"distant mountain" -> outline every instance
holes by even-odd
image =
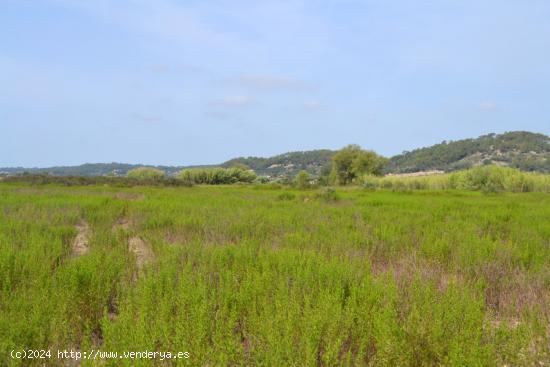
[[[279,177],[288,176],[292,177],[301,170],[305,170],[314,175],[319,175],[322,168],[328,166],[332,156],[335,152],[330,150],[311,150],[313,151],[295,152],[291,152],[267,158],[253,157],[243,157],[235,158],[218,165],[186,166],[152,166],[166,172],[167,176],[174,176],[183,169],[190,168],[223,167],[230,167],[236,164],[244,164],[252,169],[260,176]],[[77,166],[64,166],[44,168],[25,168],[21,167],[11,168],[0,168],[0,174],[9,175],[22,174],[26,172],[34,174],[48,174],[60,176],[104,176],[108,175],[123,176],[130,170],[144,165],[137,164],[111,163],[88,163]]]
[[[330,150],[314,150],[308,151],[291,152],[267,158],[253,157],[241,157],[229,160],[221,165],[224,167],[229,167],[235,164],[244,164],[254,170],[258,175],[274,177],[289,176],[293,176],[302,170],[304,170],[315,176],[319,175],[322,169],[329,166],[331,159],[335,152]]]
[[[26,172],[34,174],[49,174],[59,176],[105,176],[109,175],[116,176],[124,176],[130,170],[135,168],[145,166],[140,164],[108,163],[87,163],[76,166],[60,166],[44,168],[25,168],[21,167],[11,168],[0,168],[0,174],[10,175],[21,174]],[[167,175],[172,176],[176,175],[182,169],[192,167],[176,166],[153,166],[164,171],[165,171]],[[208,167],[206,166],[192,166],[195,167]]]
[[[489,164],[505,165],[527,171],[550,172],[550,138],[546,135],[522,131],[500,134],[489,134],[472,139],[444,142],[428,147],[418,149],[392,157],[386,169],[386,173],[408,173],[433,170],[451,171]],[[197,167],[230,167],[236,164],[245,164],[259,175],[273,177],[293,176],[301,170],[305,170],[316,176],[328,171],[331,159],[335,152],[331,150],[310,150],[312,151],[291,152],[267,158],[255,157],[241,157],[232,159],[219,165],[189,166],[154,166],[163,170],[170,176],[175,176],[181,169]],[[131,169],[142,166],[138,164],[108,163],[82,164],[84,165],[43,168],[0,168],[0,174],[8,175],[21,174],[25,172],[58,175],[90,176],[107,175],[123,176]]]
[[[550,138],[546,135],[522,131],[499,134],[488,134],[477,138],[446,142],[400,154],[391,158],[390,163],[386,168],[386,172],[397,173],[405,173],[434,170],[452,171],[482,165],[493,164],[509,166],[528,171],[550,172]]]

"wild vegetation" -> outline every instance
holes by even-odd
[[[319,176],[323,168],[329,166],[335,151],[323,149],[324,150],[316,150],[300,152],[290,152],[267,158],[255,157],[243,157],[231,159],[221,165],[225,167],[230,167],[237,163],[245,164],[252,169],[259,175],[277,178],[285,177],[293,177],[303,170],[314,176]]]
[[[488,195],[469,191],[374,191],[357,188],[310,190],[289,189],[279,185],[164,187],[66,186],[0,182],[0,365],[16,366],[43,365],[45,361],[11,359],[4,351],[20,348],[189,351],[188,365],[332,366],[336,365],[379,366],[533,366],[549,364],[550,274],[550,196],[542,193],[508,193]],[[105,360],[103,366],[151,365],[151,361]],[[81,361],[83,366],[98,364],[91,361]],[[53,359],[44,365],[62,364]]]
[[[359,181],[365,188],[374,189],[417,190],[452,190],[450,189],[462,190],[479,191],[491,193],[496,192],[545,192],[550,193],[550,175],[530,172],[523,172],[517,169],[491,165],[493,166],[483,166],[451,173],[447,174],[433,175],[417,177],[403,177],[395,176],[377,177],[370,175],[363,175]]]
[[[449,171],[462,170],[481,165],[499,164],[527,171],[550,172],[550,138],[546,135],[520,131],[501,134],[488,134],[475,139],[467,139],[449,142],[445,141],[434,146],[418,149],[392,157],[389,164],[386,168],[386,172],[414,172],[430,170],[438,170]]]
[[[300,189],[306,189],[311,187],[311,178],[307,171],[303,170],[296,175],[294,182],[295,186]]]
[[[523,171],[550,172],[550,138],[546,135],[520,131],[501,134],[488,134],[478,138],[447,142],[403,153],[390,158],[387,165],[383,166],[383,173],[402,173],[432,170],[455,171],[483,165],[501,165],[519,169]],[[291,152],[267,158],[253,157],[234,158],[219,165],[189,167],[177,166],[159,166],[153,167],[165,172],[167,176],[174,177],[184,169],[212,169],[218,167],[231,168],[238,164],[245,165],[260,177],[267,177],[271,180],[290,181],[302,170],[328,184],[333,157],[338,152],[331,150],[313,150],[301,152]],[[117,163],[103,164],[99,163],[68,167],[32,168],[0,168],[0,175],[19,175],[25,172],[33,174],[46,174],[60,176],[99,176],[103,175],[124,176],[131,170],[142,166]]]
[[[242,166],[235,166],[230,168],[215,167],[217,168],[187,169],[183,170],[178,174],[178,178],[184,182],[188,182],[194,184],[202,184],[215,185],[241,183],[252,183],[257,177],[254,171]]]
[[[331,169],[329,178],[329,182],[338,185],[345,185],[355,183],[361,176],[366,174],[373,175],[381,175],[383,168],[387,163],[387,159],[378,155],[372,151],[363,150],[359,145],[349,145],[338,151],[332,158],[331,163]]]
[[[124,176],[131,170],[142,167],[142,165],[138,164],[112,163],[87,163],[76,166],[59,166],[43,168],[36,168],[14,167],[0,168],[0,173],[11,175],[34,174],[45,174],[59,176]],[[173,176],[184,167],[172,166],[155,166],[154,168],[164,171],[169,176]]]
[[[127,172],[127,177],[134,178],[140,180],[159,180],[163,179],[166,175],[164,171],[156,168],[150,167],[140,167],[131,170]]]
[[[22,183],[34,185],[57,185],[72,186],[103,185],[115,187],[152,186],[192,186],[191,182],[184,181],[173,177],[151,178],[141,178],[122,176],[59,176],[43,174],[26,174],[14,176],[0,177],[0,181],[8,183]]]

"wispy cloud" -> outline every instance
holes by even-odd
[[[247,110],[258,104],[257,98],[247,95],[228,95],[224,97],[206,104],[204,112],[204,115],[211,118],[226,120],[236,117]]]
[[[478,108],[481,110],[486,111],[492,111],[496,109],[497,108],[497,104],[493,101],[483,101],[478,104]]]
[[[140,122],[150,124],[154,124],[159,123],[163,121],[163,118],[159,116],[147,115],[145,115],[137,113],[132,113],[131,118]]]
[[[322,105],[319,101],[315,100],[308,100],[303,103],[303,107],[307,110],[313,111],[315,110],[319,110],[322,106]]]
[[[242,95],[230,95],[232,96],[227,96],[222,99],[221,102],[223,105],[231,107],[241,107],[248,106],[252,105],[256,103],[256,99],[254,97]]]
[[[189,65],[183,64],[178,64],[174,65],[166,63],[156,63],[148,66],[148,69],[154,73],[158,74],[175,73],[197,74],[205,71],[204,69],[198,66],[187,64]]]
[[[227,77],[226,82],[244,88],[264,91],[287,90],[308,90],[315,89],[316,85],[297,79],[285,76],[263,75],[244,75],[240,76],[228,78]]]
[[[239,75],[241,76],[230,77],[222,80],[227,84],[245,89],[263,92],[278,91],[312,91],[318,89],[318,84],[308,82],[299,79],[281,75]]]
[[[160,73],[165,73],[169,71],[170,70],[170,66],[166,64],[165,64],[157,63],[159,64],[154,64],[150,66],[150,68],[153,72]]]

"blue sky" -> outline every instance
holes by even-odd
[[[267,156],[288,151],[327,148],[335,149],[352,142],[388,156],[418,147],[493,132],[527,130],[550,134],[550,3],[546,0],[513,1],[509,0],[412,1],[406,0],[278,0],[247,1],[233,0],[89,0],[0,0],[0,166],[43,166],[115,161],[133,163],[182,165],[220,162],[236,156]]]

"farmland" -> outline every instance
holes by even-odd
[[[432,365],[491,366],[533,366],[550,364],[550,195],[543,193],[485,193],[454,190],[391,191],[345,188],[334,191],[292,189],[275,185],[251,185],[117,188],[109,186],[71,186],[0,183],[0,365],[63,365],[63,360],[14,360],[6,352],[14,349],[187,351],[190,358],[176,361],[126,360],[80,361],[81,365],[153,365],[232,366],[248,365],[275,366],[428,366]]]

